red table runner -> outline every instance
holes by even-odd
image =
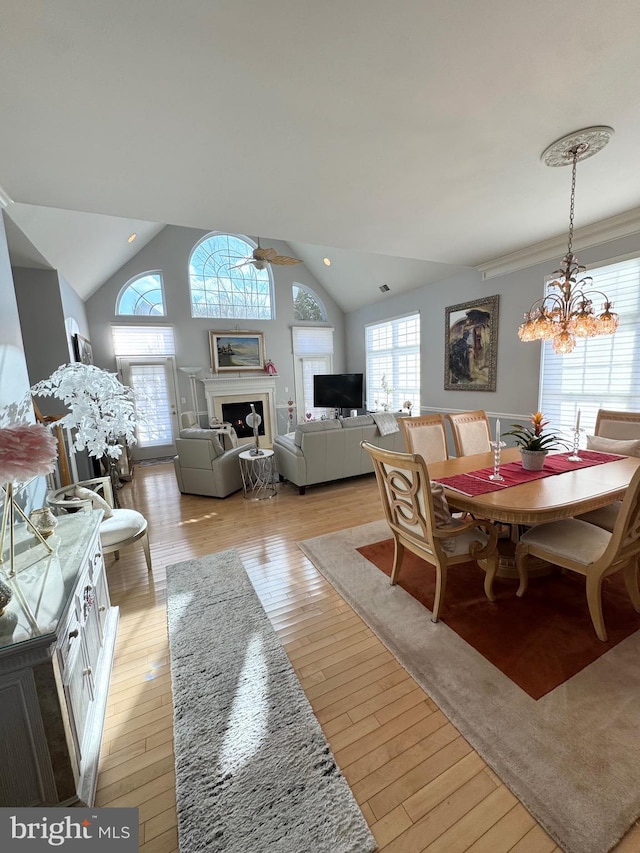
[[[434,478],[440,483],[447,488],[460,492],[468,496],[477,496],[535,480],[579,469],[624,459],[624,456],[594,451],[580,450],[581,462],[568,461],[568,453],[551,454],[545,458],[544,467],[541,471],[531,471],[523,469],[521,462],[510,462],[500,467],[500,473],[504,479],[503,481],[493,481],[489,479],[493,472],[493,467],[448,477]]]

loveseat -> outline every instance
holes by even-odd
[[[214,429],[201,429],[197,427],[181,428],[179,436],[175,441],[177,453],[174,459],[174,466],[178,485],[181,493],[209,496],[223,498],[243,488],[239,455],[247,446],[240,445],[233,447],[229,437]]]
[[[363,415],[355,417],[308,422],[297,426],[294,433],[275,437],[273,445],[276,468],[281,478],[298,486],[300,494],[304,494],[306,486],[374,472],[370,455],[360,447],[360,442],[365,440],[377,446],[396,451],[405,451],[403,435],[399,428],[383,436],[372,415]]]

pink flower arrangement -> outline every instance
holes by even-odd
[[[19,423],[8,427],[0,429],[0,483],[14,482],[24,482],[32,477],[44,475],[53,471],[55,460],[57,456],[57,444],[55,439],[44,425],[38,424]]]

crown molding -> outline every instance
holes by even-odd
[[[533,245],[475,266],[482,274],[483,280],[514,272],[562,256],[566,250],[566,236],[560,236]],[[640,207],[627,212],[578,229],[574,233],[574,248],[588,248],[640,232]]]
[[[8,207],[9,205],[13,203],[13,199],[3,190],[0,185],[0,209]]]

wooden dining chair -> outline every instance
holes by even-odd
[[[426,465],[420,455],[385,450],[363,441],[360,446],[371,454],[386,520],[394,538],[394,559],[390,584],[396,584],[406,548],[436,568],[436,585],[432,615],[432,621],[437,622],[445,592],[448,567],[473,560],[485,571],[484,591],[489,600],[494,601],[492,586],[498,568],[497,531],[491,522],[481,520],[455,521],[450,515],[442,485],[431,483]]]
[[[593,438],[587,436],[587,449],[597,450],[625,455],[640,455],[640,447],[637,443],[640,439],[640,412],[626,412],[600,409],[597,414]],[[613,531],[621,506],[620,500],[606,506],[578,516],[578,518],[601,527],[609,532]]]
[[[627,440],[640,439],[640,412],[617,411],[600,409],[597,414],[594,435],[617,440]]]
[[[522,535],[516,549],[515,558],[521,581],[517,594],[522,597],[527,587],[527,561],[529,556],[536,557],[585,576],[587,603],[596,634],[600,640],[607,641],[607,635],[603,618],[601,590],[604,578],[618,571],[623,571],[626,588],[635,610],[640,614],[640,595],[637,576],[640,551],[640,468],[631,480],[612,532],[608,531],[577,518],[569,518],[541,524],[530,529]]]
[[[446,416],[451,426],[454,440],[455,452],[457,457],[482,453],[490,451],[490,426],[485,410],[476,410],[459,413],[448,413]]]
[[[446,429],[444,419],[441,414],[431,414],[412,417],[400,418],[398,422],[403,432],[405,445],[407,452],[421,455],[427,465],[436,462],[443,461],[448,458]]]

